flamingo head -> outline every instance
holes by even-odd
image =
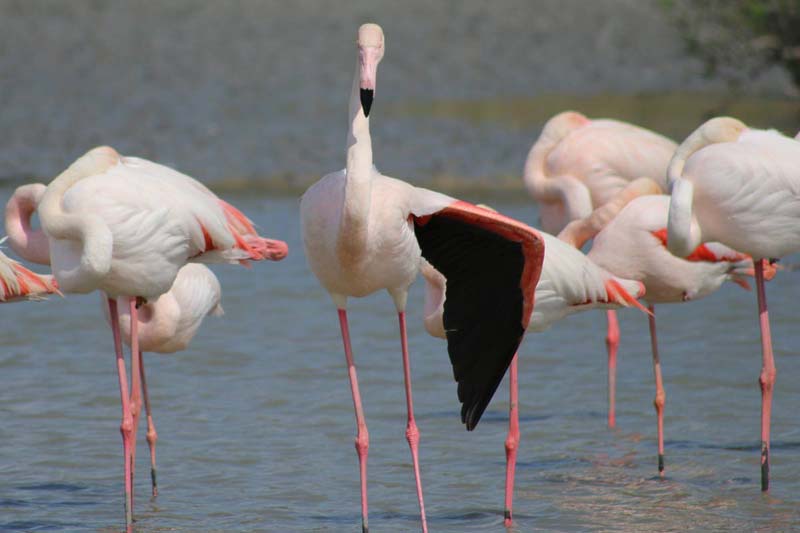
[[[357,42],[359,53],[360,91],[360,99],[365,116],[369,116],[374,94],[376,83],[377,67],[383,56],[384,52],[384,36],[381,27],[373,23],[363,24],[359,29]]]

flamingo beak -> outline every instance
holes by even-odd
[[[360,99],[362,107],[364,111],[365,117],[369,116],[370,111],[374,95],[374,90],[361,88],[360,91]]]
[[[377,67],[382,55],[382,48],[375,46],[359,46],[360,75],[360,100],[365,116],[368,117],[371,109],[376,85]]]

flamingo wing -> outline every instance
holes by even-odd
[[[468,431],[475,428],[503,377],[521,342],[534,305],[534,293],[541,271],[544,254],[544,240],[535,230],[517,221],[492,211],[456,200],[431,213],[431,205],[447,197],[438,195],[429,197],[421,214],[412,210],[415,234],[424,257],[447,279],[443,319],[448,345],[448,351],[458,388],[458,398],[462,404],[461,417]]]
[[[43,299],[46,294],[59,293],[57,284],[53,276],[36,274],[0,252],[0,303],[21,300],[36,300]]]

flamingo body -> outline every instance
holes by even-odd
[[[592,120],[577,112],[568,111],[556,115],[546,123],[540,136],[531,149],[525,165],[524,178],[530,192],[539,205],[542,228],[548,233],[557,234],[571,221],[588,217],[594,209],[608,202],[632,180],[642,177],[651,177],[665,190],[665,170],[677,146],[672,140],[646,129],[620,121],[605,119]]]
[[[646,286],[645,300],[652,304],[687,301],[703,297],[715,291],[725,282],[752,272],[753,264],[749,257],[718,243],[709,243],[704,246],[711,254],[706,261],[695,260],[691,261],[677,257],[670,253],[657,233],[667,227],[670,197],[665,195],[649,195],[634,199],[621,210],[611,222],[596,235],[588,257],[609,271],[619,276],[640,281]]]
[[[701,231],[703,241],[718,241],[749,254],[755,258],[778,258],[800,250],[800,234],[796,227],[800,214],[800,143],[773,130],[745,130],[735,141],[708,145],[696,152],[686,161],[682,178],[694,184],[694,199],[693,212]]]
[[[600,206],[608,202],[634,178],[645,176],[653,178],[663,189],[665,185],[665,169],[677,145],[674,141],[652,131],[621,121],[606,119],[595,119],[570,133],[547,156],[546,171],[549,176],[570,175],[579,177],[589,189],[593,206]]]
[[[155,298],[169,290],[181,266],[188,261],[235,262],[260,258],[239,245],[224,204],[198,182],[169,168],[138,158],[113,156],[114,154],[100,153],[111,160],[109,165],[76,182],[64,192],[61,207],[66,214],[90,213],[104,231],[111,252],[100,258],[103,268],[99,276],[85,276],[83,243],[73,239],[50,238],[50,257],[54,274],[66,292],[84,292],[99,289],[111,296],[134,294],[148,299]],[[114,151],[108,148],[99,148],[83,157],[94,157],[97,151]],[[44,229],[47,234],[46,216],[42,216]],[[285,245],[275,255],[285,255]]]
[[[196,333],[205,317],[211,315],[220,316],[223,312],[220,302],[221,298],[221,287],[216,277],[205,265],[189,263],[180,269],[176,278],[169,291],[161,295],[155,301],[144,304],[138,309],[138,335],[140,351],[146,352],[169,353],[185,350]],[[130,311],[121,305],[122,301],[118,299],[121,310],[119,314],[119,326],[124,339],[127,343],[130,336]],[[105,296],[102,300],[102,307],[108,320],[108,307]]]
[[[361,298],[382,289],[406,291],[418,274],[421,251],[409,216],[424,216],[443,208],[456,200],[438,193],[414,187],[402,181],[383,175],[373,167],[371,178],[370,204],[367,224],[369,231],[363,247],[358,253],[342,256],[338,246],[346,181],[346,170],[328,174],[310,188],[301,198],[301,220],[309,265],[324,287],[331,293]]]

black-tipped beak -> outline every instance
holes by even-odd
[[[364,111],[365,117],[369,116],[370,111],[373,100],[374,90],[370,89],[366,89],[360,88],[360,100]]]

